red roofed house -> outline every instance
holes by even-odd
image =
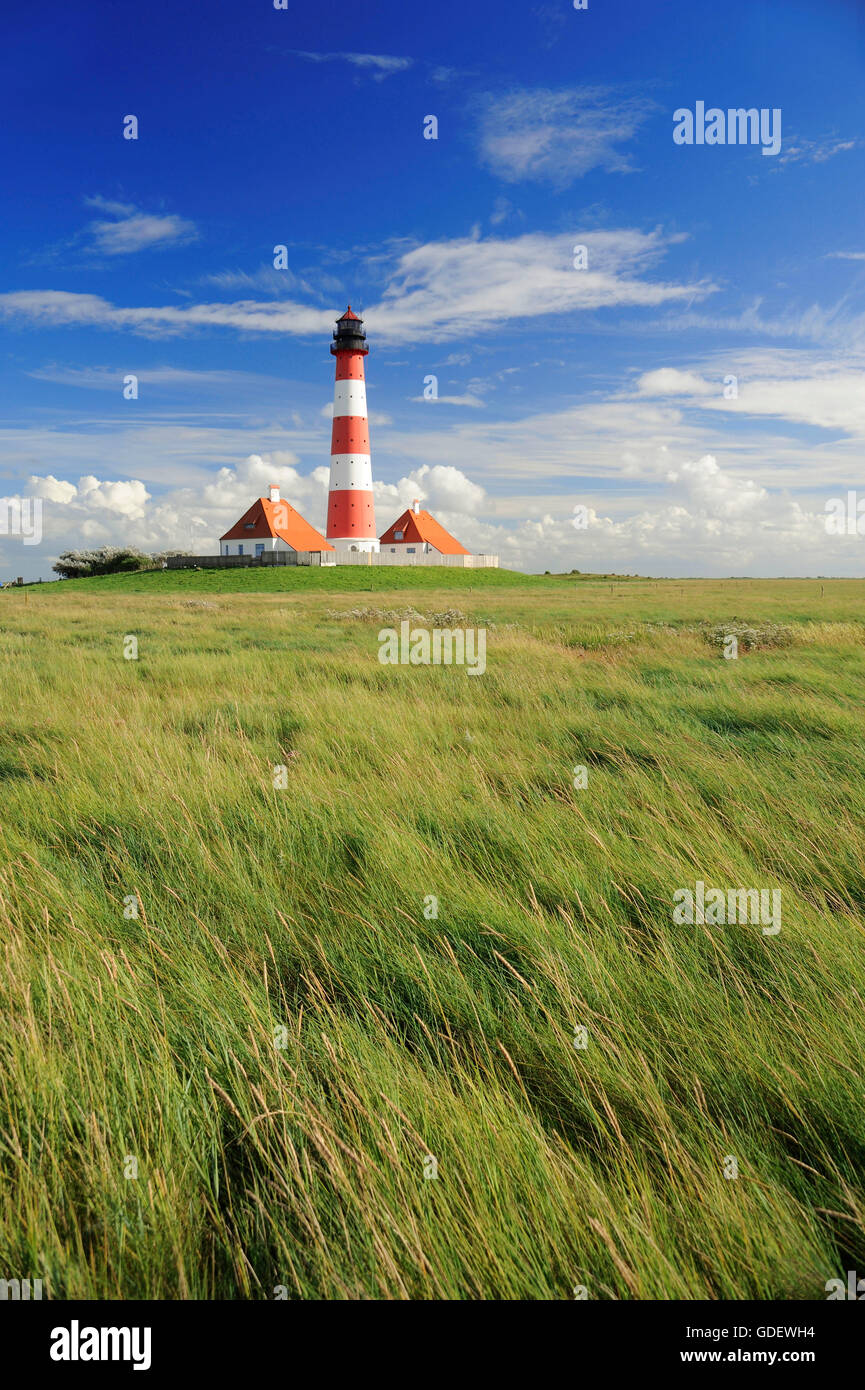
[[[268,498],[258,498],[235,525],[220,538],[220,555],[247,555],[258,556],[270,551],[333,551],[334,547],[289,504],[280,498],[278,485],[271,485]]]
[[[410,557],[434,553],[445,555],[468,555],[472,554],[453,537],[426,511],[421,509],[417,499],[411,508],[405,511],[380,538],[380,549],[381,553],[396,554],[405,557],[407,563],[411,563]]]

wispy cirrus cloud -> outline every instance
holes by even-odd
[[[169,305],[134,307],[118,306],[98,295],[61,291],[15,291],[0,296],[0,316],[23,318],[36,325],[80,325],[138,332],[145,336],[168,336],[206,327],[229,327],[245,331],[292,333],[300,336],[328,333],[339,310],[319,310],[287,300],[276,302],[240,301],[232,303],[209,303],[178,307]]]
[[[426,243],[398,253],[390,266],[389,283],[379,303],[365,310],[380,342],[443,341],[488,331],[506,322],[614,307],[656,307],[671,303],[693,303],[716,289],[709,281],[677,283],[652,278],[651,272],[677,237],[666,237],[658,230],[620,229],[555,235],[529,234],[510,239],[472,237]],[[26,290],[0,295],[0,316],[22,318],[34,324],[86,324],[159,336],[222,327],[251,332],[272,332],[302,336],[328,333],[342,306],[318,309],[291,299],[142,307],[117,306],[97,295],[49,290]],[[588,247],[588,269],[573,269],[573,245],[578,240]]]
[[[654,102],[620,95],[609,88],[584,86],[563,90],[517,88],[502,95],[488,96],[482,102],[479,134],[481,159],[494,173],[511,183],[529,180],[564,188],[596,167],[610,172],[627,173],[635,169],[628,156],[618,147],[632,139],[654,107]]]
[[[474,408],[483,408],[486,403],[476,395],[467,392],[461,395],[446,395],[429,398],[422,395],[410,398],[415,403],[429,400],[433,403]]]
[[[865,370],[846,360],[823,360],[810,354],[787,352],[773,353],[765,351],[751,355],[740,353],[728,355],[722,368],[710,376],[705,369],[660,368],[640,375],[635,386],[639,397],[676,402],[740,417],[771,417],[861,439],[865,438]],[[724,374],[733,371],[738,385],[734,396],[724,395]]]
[[[404,71],[413,66],[414,59],[398,56],[352,52],[316,52],[300,50],[289,50],[293,55],[307,61],[317,63],[344,62],[360,69],[367,70],[375,81],[381,81],[397,72]]]
[[[235,390],[245,386],[268,386],[283,390],[285,386],[284,378],[233,370],[198,370],[165,366],[150,368],[140,368],[134,373],[140,384],[169,389],[223,390],[227,388]],[[50,364],[43,367],[30,370],[26,374],[33,379],[88,390],[119,392],[126,374],[115,367],[78,367]]]
[[[829,137],[821,140],[793,139],[785,144],[778,163],[784,165],[791,163],[823,163],[837,155],[857,148],[862,142],[854,138],[841,139]]]
[[[421,325],[425,337],[438,342],[488,330],[506,322],[613,307],[642,307],[697,300],[715,291],[711,282],[673,283],[654,278],[651,273],[676,237],[665,237],[658,229],[647,234],[633,228],[553,235],[534,233],[508,239],[475,237],[427,243],[401,254],[381,303],[368,311],[375,316],[376,330],[405,341]],[[588,269],[574,270],[573,247],[578,241],[588,248]]]
[[[861,352],[865,343],[865,313],[851,308],[846,298],[827,308],[813,303],[804,307],[787,307],[773,311],[764,310],[762,298],[756,298],[748,307],[737,313],[719,313],[714,315],[692,310],[681,313],[672,313],[646,326],[651,332],[659,327],[668,333],[677,334],[693,330],[703,330],[776,339],[798,339],[836,349]]]
[[[195,239],[197,231],[194,223],[175,214],[157,215],[143,212],[134,205],[105,199],[97,196],[85,199],[86,204],[108,213],[110,219],[98,219],[90,222],[87,232],[93,249],[107,255],[127,255],[138,251],[180,244]]]

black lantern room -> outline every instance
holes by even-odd
[[[363,330],[363,320],[352,311],[350,304],[346,311],[337,321],[337,327],[333,334],[334,341],[331,345],[330,352],[335,355],[340,352],[357,352],[367,355],[366,336]]]

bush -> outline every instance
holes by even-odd
[[[153,563],[150,556],[129,547],[106,547],[97,550],[83,551],[69,551],[62,553],[52,568],[62,578],[76,578],[124,572],[137,571],[149,567]]]

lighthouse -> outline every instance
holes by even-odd
[[[338,321],[330,349],[336,360],[330,475],[326,535],[332,547],[362,551],[379,551],[375,525],[364,369],[364,358],[368,352],[362,319],[354,313],[350,305]]]

